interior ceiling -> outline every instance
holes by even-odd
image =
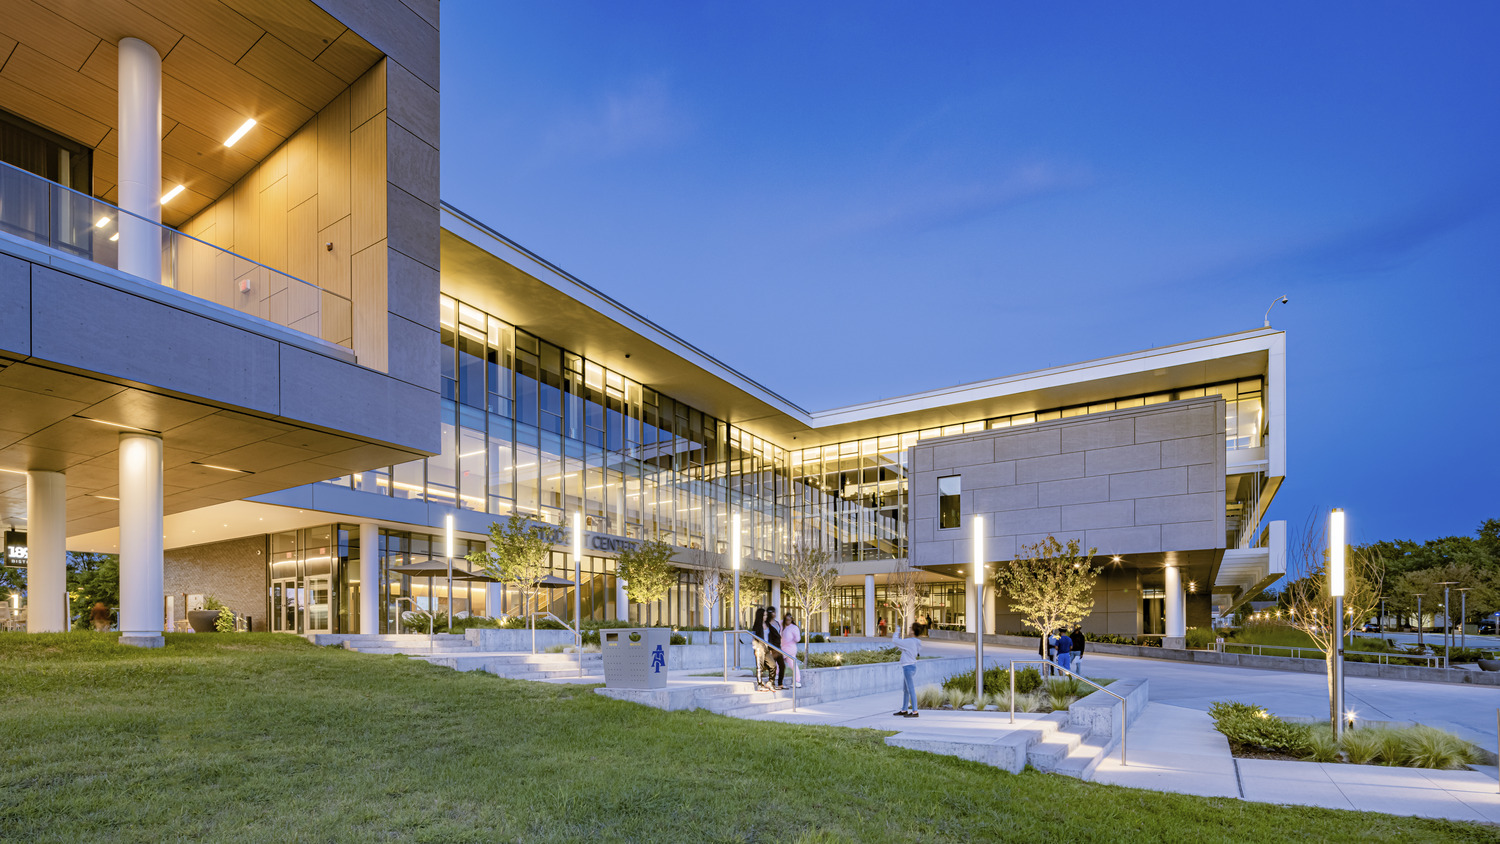
[[[1216,582],[1224,553],[1223,549],[1203,549],[1198,550],[1143,554],[1109,555],[1099,554],[1094,557],[1094,564],[1109,569],[1120,568],[1139,571],[1142,588],[1163,588],[1165,581],[1164,569],[1169,562],[1179,567],[1185,589],[1195,582],[1198,592],[1209,592]],[[920,569],[959,579],[972,577],[972,565],[955,563],[924,566]],[[991,574],[995,565],[1004,565],[1006,561],[990,564]]]
[[[27,508],[26,471],[64,471],[67,485],[67,530],[69,537],[118,526],[118,444],[120,432],[132,428],[161,433],[164,445],[164,513],[171,514],[318,481],[377,466],[405,462],[423,454],[324,431],[26,363],[0,360],[0,525],[25,529]]]
[[[383,54],[309,0],[0,0],[0,107],[95,150],[93,195],[112,203],[117,202],[117,41],[133,36],[152,45],[162,57],[162,192],[182,183],[187,189],[161,210],[164,224],[178,226],[216,199],[378,60]],[[249,117],[258,124],[231,149],[222,144]]]

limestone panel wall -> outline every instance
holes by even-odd
[[[992,561],[1014,559],[1019,546],[1040,542],[1050,535],[1064,542],[1073,538],[1107,556],[1225,548],[1225,488],[1224,403],[1219,396],[1187,400],[919,442],[910,452],[912,512],[910,540],[912,558],[917,565],[937,565],[969,561],[972,516],[985,515],[986,557]],[[961,528],[939,529],[938,478],[960,475]]]
[[[191,594],[213,595],[236,612],[252,616],[253,631],[264,632],[267,628],[267,602],[266,569],[267,538],[264,534],[220,542],[168,550],[164,554],[164,593],[176,597],[176,611],[179,619],[185,617],[185,596]]]

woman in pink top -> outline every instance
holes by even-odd
[[[800,638],[800,630],[795,623],[793,615],[789,612],[784,615],[781,637],[781,646],[787,655],[792,665],[793,671],[793,681],[796,687],[801,687],[800,674],[800,663],[797,657]]]

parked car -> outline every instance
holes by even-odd
[[[1365,623],[1362,628],[1362,632],[1370,633],[1377,632],[1381,632],[1381,627],[1379,623],[1374,621],[1370,621]]]
[[[1497,627],[1495,622],[1491,621],[1492,622],[1481,622],[1478,626],[1477,631],[1479,634],[1490,635],[1495,635],[1497,632]]]

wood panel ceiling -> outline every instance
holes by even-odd
[[[134,36],[154,46],[163,58],[163,192],[180,183],[187,189],[163,209],[163,223],[178,226],[217,198],[381,57],[380,51],[308,0],[0,0],[0,107],[94,149],[94,195],[109,202],[117,201],[117,41]],[[258,125],[231,149],[222,142],[249,117]]]

